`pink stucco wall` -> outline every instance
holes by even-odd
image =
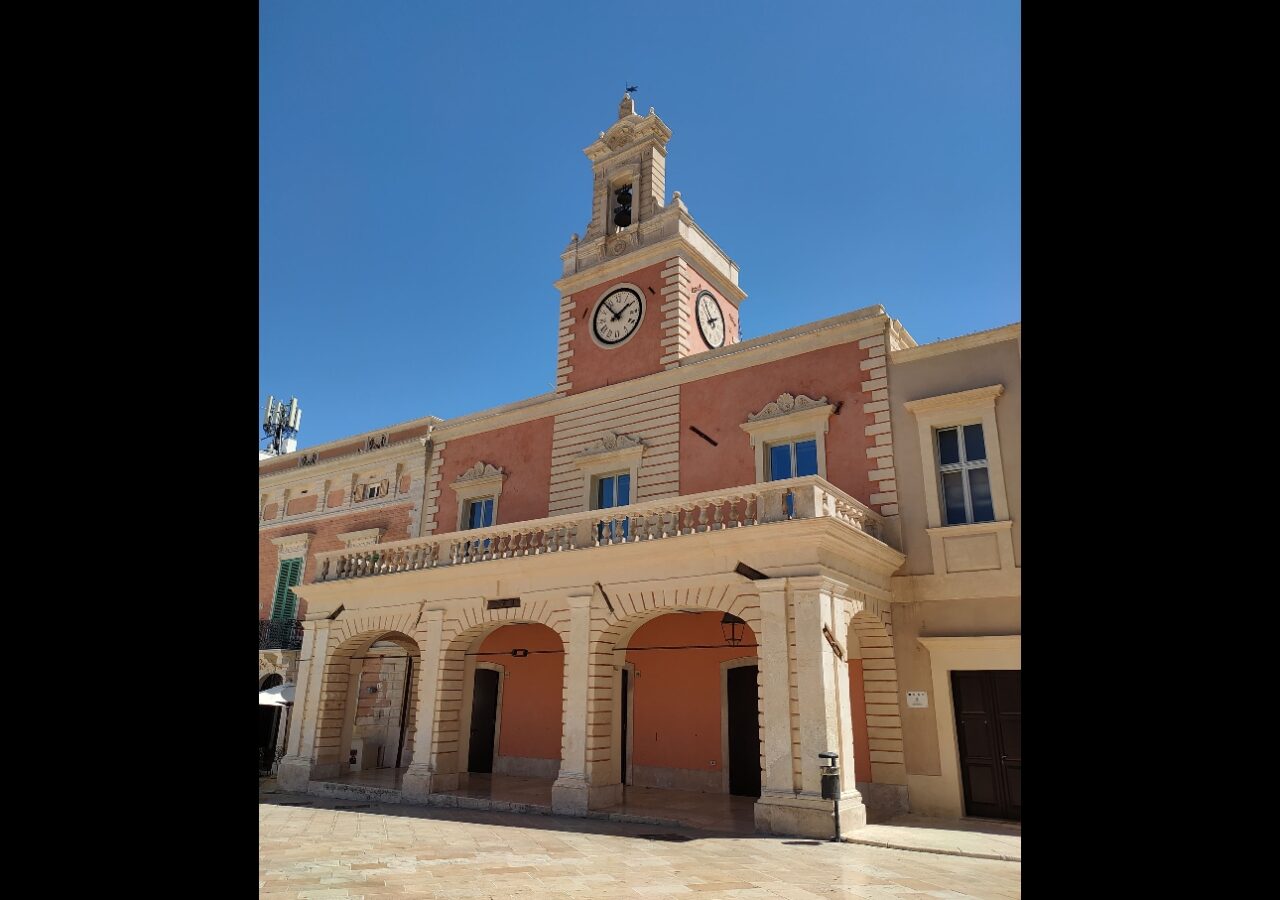
[[[636,651],[641,647],[696,645],[720,645],[724,643],[720,622],[723,612],[707,612],[695,614],[675,613],[663,615],[641,626],[628,642],[627,662],[634,664],[632,755],[629,760],[636,765],[721,772],[728,766],[722,757],[720,665],[723,661],[756,655],[755,647]],[[749,627],[744,626],[743,645],[754,645],[757,639]]]
[[[660,359],[664,356],[661,307],[666,299],[661,292],[666,282],[659,274],[667,266],[664,261],[598,284],[574,294],[574,335],[570,379],[572,386],[571,394],[625,381],[662,370]],[[626,343],[610,349],[600,348],[591,338],[592,318],[597,303],[614,284],[631,283],[644,292],[645,313],[637,330]]]
[[[564,654],[561,639],[552,629],[540,624],[505,625],[487,636],[477,650],[483,654],[502,654],[476,656],[477,661],[496,663],[504,668],[498,752],[502,756],[547,759],[561,759],[562,702]],[[510,651],[517,648],[553,651],[548,653],[531,652],[527,657],[511,657]]]
[[[496,524],[500,524],[547,517],[549,504],[553,418],[547,417],[488,432],[447,440],[443,453],[441,489],[435,534],[454,532],[457,526],[457,495],[450,485],[479,460],[503,469],[506,476],[497,507]]]
[[[865,426],[874,423],[874,414],[861,412],[870,395],[860,389],[865,374],[858,365],[869,353],[853,342],[794,356],[682,385],[680,415],[680,494],[692,494],[755,482],[754,450],[740,425],[784,391],[817,399],[825,395],[832,405],[844,401],[839,414],[831,415],[826,440],[827,480],[866,504],[873,489],[866,476],[870,468],[865,450],[874,440],[865,435]],[[719,443],[715,447],[689,430],[693,425]]]

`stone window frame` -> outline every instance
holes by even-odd
[[[1011,521],[995,410],[996,400],[1005,392],[1002,383],[979,388],[905,402],[903,407],[916,418],[926,512],[926,532],[930,539],[934,574],[947,574],[945,539],[996,533],[1002,569],[1013,567]],[[969,425],[982,424],[992,498],[994,521],[943,525],[940,468],[935,437],[937,429]]]
[[[610,432],[606,436],[584,450],[574,459],[574,465],[578,467],[582,477],[582,488],[581,511],[595,510],[595,486],[598,478],[627,473],[630,477],[631,495],[628,506],[637,503],[638,483],[643,454],[646,447],[642,440]],[[610,443],[624,445],[606,449]]]
[[[986,526],[994,523],[966,523],[949,526],[942,525],[942,498],[935,436],[938,429],[975,424],[982,424],[989,473],[995,522],[1007,522],[1010,517],[995,410],[996,399],[1005,391],[1003,385],[997,384],[980,388],[906,402],[903,407],[914,416],[917,424],[928,528]]]
[[[493,513],[492,526],[499,524],[499,501],[506,475],[501,467],[495,467],[478,460],[475,465],[470,468],[450,485],[457,497],[457,511],[455,531],[469,530],[466,525],[468,512],[471,501],[493,497]]]
[[[755,483],[764,483],[767,479],[767,449],[769,445],[789,441],[799,441],[814,439],[816,443],[818,476],[827,479],[825,436],[829,429],[830,417],[835,408],[823,396],[815,400],[804,395],[794,396],[788,393],[783,393],[759,412],[748,416],[748,421],[738,426],[749,435],[754,452]]]

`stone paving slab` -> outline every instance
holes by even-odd
[[[292,898],[509,898],[779,898],[977,898],[995,900],[1020,897],[1021,863],[906,851],[875,846],[661,828],[689,838],[686,842],[651,840],[652,826],[589,819],[373,803],[366,808],[341,809],[345,801],[313,795],[276,793],[259,796],[260,897]],[[913,824],[885,823],[892,828],[912,828]]]
[[[844,837],[844,842],[894,849],[910,850],[974,858],[1021,862],[1021,824],[971,819],[960,820],[940,819],[908,814],[898,816],[883,823],[867,825]]]

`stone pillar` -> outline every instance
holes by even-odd
[[[798,664],[798,687],[800,722],[800,764],[801,780],[799,797],[821,804],[821,814],[808,815],[805,834],[830,837],[833,829],[831,803],[821,799],[821,777],[818,753],[829,750],[840,754],[842,833],[866,825],[866,811],[855,785],[852,740],[852,723],[847,662],[839,657],[823,633],[824,626],[839,642],[838,632],[845,620],[843,613],[845,585],[831,579],[816,577],[792,580]]]
[[[288,741],[288,754],[281,760],[277,775],[279,786],[285,790],[306,791],[311,777],[323,671],[327,655],[329,631],[332,624],[328,619],[315,622],[303,621],[304,631]]]
[[[758,830],[770,831],[771,805],[794,798],[793,756],[791,726],[789,647],[787,632],[787,578],[756,581],[754,585],[759,595],[761,631],[758,637],[758,662],[763,694],[763,747],[764,763],[761,799],[757,802],[755,816]]]
[[[438,772],[435,735],[438,724],[435,713],[439,694],[443,613],[443,609],[429,609],[424,613],[423,626],[415,636],[420,646],[419,693],[416,713],[413,761],[402,778],[402,797],[405,802],[426,803],[427,795],[457,788],[457,772],[445,775]]]
[[[607,767],[602,761],[589,758],[588,749],[589,722],[592,710],[602,703],[610,702],[607,697],[612,680],[602,676],[612,674],[612,666],[593,666],[591,660],[591,588],[569,595],[570,625],[565,645],[564,690],[565,700],[560,773],[552,789],[552,810],[560,814],[583,815],[588,809],[611,805],[620,799],[622,785],[598,783],[606,780]],[[600,684],[592,685],[592,668],[598,669]]]

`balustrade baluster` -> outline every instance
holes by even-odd
[[[711,501],[714,509],[712,520],[712,530],[723,530],[725,526],[723,518],[723,512],[724,498],[715,498]]]

